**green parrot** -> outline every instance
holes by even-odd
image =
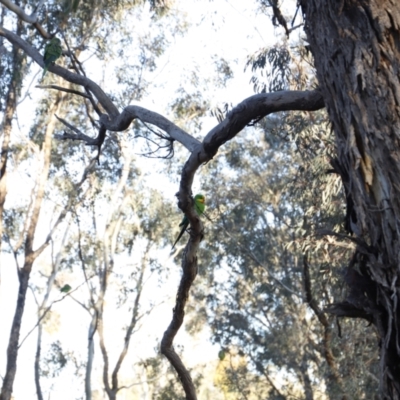
[[[225,349],[224,351],[223,349],[219,351],[218,353],[218,357],[222,362],[225,359],[226,355]]]
[[[60,289],[60,292],[65,293],[67,293],[72,289],[70,285],[66,284]]]
[[[53,63],[59,58],[61,57],[62,53],[61,40],[55,37],[50,40],[50,41],[45,47],[44,55],[43,59],[44,59],[45,66],[42,77],[43,78],[48,69],[49,66]]]
[[[194,204],[196,213],[200,216],[204,213],[205,209],[205,196],[201,194],[197,194],[194,198]],[[183,227],[182,228],[178,236],[178,237],[172,247],[171,250],[172,251],[177,243],[178,242],[189,225],[189,221],[186,215],[185,214],[183,218],[179,226],[179,227]]]

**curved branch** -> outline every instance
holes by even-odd
[[[225,119],[208,133],[204,140],[204,147],[210,154],[214,155],[220,146],[234,137],[247,125],[253,121],[258,120],[272,113],[283,111],[315,111],[324,108],[324,103],[322,95],[317,89],[312,91],[282,91],[270,93],[263,93],[252,96],[239,103],[235,108],[230,111]]]
[[[274,112],[294,110],[303,111],[314,111],[324,108],[324,103],[323,98],[318,89],[311,91],[282,91],[278,92],[257,94],[246,99],[229,112],[226,118],[209,132],[203,141],[191,155],[184,166],[180,183],[179,200],[178,205],[185,214],[187,214],[191,222],[197,219],[193,208],[189,214],[189,210],[191,203],[191,189],[195,173],[200,166],[212,159],[222,145],[235,137],[243,128],[254,120],[258,120]]]
[[[107,116],[103,114],[100,119],[100,122],[105,126],[107,130],[114,131],[122,131],[128,128],[132,121],[137,118],[144,123],[149,123],[158,127],[170,135],[172,139],[176,140],[184,146],[191,152],[195,151],[200,146],[201,142],[196,139],[163,116],[157,113],[139,106],[131,106],[124,107],[124,110],[116,117],[110,120]]]
[[[323,98],[318,89],[311,91],[285,91],[257,94],[246,99],[229,112],[226,118],[209,132],[202,143],[164,117],[157,113],[138,106],[127,106],[121,114],[111,120],[105,115],[101,116],[100,120],[109,131],[121,131],[127,129],[132,121],[137,118],[144,122],[150,123],[162,129],[192,152],[193,160],[188,159],[187,168],[193,163],[192,177],[200,164],[210,161],[217,152],[220,146],[232,139],[245,127],[253,121],[258,120],[274,112],[294,110],[303,111],[313,111],[324,108]],[[186,201],[190,204],[190,190]]]
[[[37,20],[37,16],[36,11],[44,4],[42,0],[31,15],[26,14],[24,10],[17,5],[8,0],[0,0],[3,5],[13,12],[23,21],[27,23],[32,24],[44,38],[49,39],[51,38],[51,35],[41,26]]]
[[[107,113],[112,117],[115,117],[119,115],[118,109],[100,87],[100,86],[88,78],[71,72],[67,69],[55,64],[49,66],[48,70],[54,73],[68,81],[82,86],[86,89],[90,90],[98,100]],[[40,66],[44,68],[43,56],[33,47],[22,39],[17,35],[1,26],[0,27],[0,35],[6,38],[11,43],[21,49]]]
[[[22,8],[8,0],[0,0],[0,4],[1,3],[6,7],[13,12],[21,19],[25,22],[32,24],[33,24],[37,21],[37,17],[34,13],[30,15],[26,14]]]
[[[197,250],[200,240],[192,242],[190,241],[185,255],[182,262],[183,273],[176,298],[176,304],[173,310],[173,315],[171,323],[165,332],[162,339],[160,349],[162,354],[164,354],[176,371],[181,382],[186,395],[186,399],[191,400],[197,400],[196,391],[189,372],[185,367],[179,356],[175,351],[173,347],[173,341],[183,322],[185,313],[185,306],[187,302],[190,288],[197,274],[197,258],[186,258],[192,254],[197,254]]]
[[[177,372],[181,380],[187,399],[197,399],[195,389],[189,373],[176,353],[173,348],[173,341],[183,322],[185,312],[184,308],[186,304],[191,286],[197,274],[197,255],[200,242],[203,237],[203,226],[200,219],[194,209],[191,190],[195,173],[202,164],[210,161],[222,145],[233,138],[248,124],[273,112],[292,110],[314,111],[323,108],[324,104],[322,96],[318,90],[302,92],[286,91],[252,96],[242,102],[229,113],[225,119],[208,133],[203,142],[192,152],[183,169],[178,196],[179,200],[178,206],[186,215],[190,222],[190,238],[185,250],[182,262],[183,275],[179,287],[172,320],[168,328],[165,332],[161,344],[161,352],[166,356]]]
[[[178,205],[187,216],[190,222],[190,239],[187,245],[182,262],[183,273],[178,291],[172,320],[168,328],[165,332],[161,344],[161,351],[168,359],[177,372],[184,388],[187,399],[197,400],[195,388],[189,373],[173,348],[173,341],[183,322],[185,313],[185,308],[191,286],[197,274],[197,255],[200,242],[203,237],[203,224],[194,209],[191,189],[195,174],[201,165],[209,161],[215,156],[222,145],[232,139],[247,125],[262,118],[271,113],[275,112],[292,110],[313,111],[323,108],[324,104],[322,96],[318,90],[301,92],[291,91],[257,94],[246,99],[228,113],[225,119],[210,131],[201,143],[197,140],[163,116],[159,114],[138,106],[128,106],[120,113],[113,103],[99,86],[87,77],[73,73],[68,70],[57,65],[50,65],[49,70],[68,81],[82,86],[93,94],[109,115],[101,114],[100,119],[101,129],[105,136],[105,130],[116,131],[122,131],[128,128],[132,121],[137,118],[143,122],[152,124],[168,133],[173,140],[177,140],[192,153],[184,166],[182,173],[178,197],[179,201]],[[42,67],[44,67],[43,57],[38,51],[13,33],[0,26],[0,34],[21,49]]]
[[[127,129],[133,120],[137,118],[144,122],[151,123],[168,133],[172,139],[176,140],[186,147],[192,153],[193,157],[189,159],[185,167],[188,175],[187,186],[190,189],[193,177],[196,170],[201,164],[210,160],[217,152],[220,146],[234,137],[248,124],[273,112],[292,110],[304,110],[313,111],[324,107],[322,96],[318,90],[298,92],[294,91],[284,91],[272,93],[264,93],[252,96],[242,102],[229,113],[225,119],[208,133],[202,144],[197,140],[163,116],[157,113],[138,106],[128,106],[120,113],[114,104],[99,86],[87,77],[72,72],[58,65],[50,65],[49,70],[68,81],[82,86],[93,93],[108,115],[100,114],[100,123],[109,131],[121,131]],[[12,43],[20,48],[43,68],[44,66],[43,58],[40,53],[17,35],[0,26],[0,34]],[[186,205],[190,204],[190,190],[186,194]]]
[[[66,88],[59,86],[51,84],[49,85],[38,85],[34,86],[37,88],[44,89],[52,89],[61,91],[81,96],[90,100],[91,98],[90,96],[85,93],[81,92],[77,90]]]

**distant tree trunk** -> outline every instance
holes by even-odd
[[[93,337],[97,327],[97,314],[94,310],[89,328],[88,343],[88,351],[86,368],[85,375],[85,392],[86,400],[92,400],[92,395],[91,378],[93,366],[94,356],[94,342]]]
[[[1,151],[0,156],[0,248],[1,250],[3,231],[3,221],[4,205],[7,194],[7,164],[9,156],[9,147],[12,128],[12,123],[16,110],[17,104],[17,100],[22,83],[22,74],[23,60],[24,56],[20,50],[14,47],[13,52],[12,67],[15,79],[11,79],[8,88],[6,98],[6,104],[4,114]],[[7,355],[8,361],[7,366],[6,375],[3,381],[3,386],[0,395],[1,400],[6,399],[11,396],[12,388],[12,382],[7,378],[11,375],[15,375],[16,367],[16,355],[18,347],[18,341],[12,341],[13,334],[20,330],[21,320],[14,318]],[[28,277],[22,272],[19,276],[20,283],[16,310],[23,310],[28,283],[29,275]],[[18,24],[17,33],[21,32],[22,21]]]
[[[43,328],[41,323],[38,326],[38,331],[37,344],[35,358],[34,366],[35,382],[36,391],[38,400],[44,400],[40,382],[40,366],[41,350],[42,332]]]
[[[0,400],[10,400],[12,392],[14,379],[16,374],[19,337],[23,313],[28,285],[31,266],[26,270],[22,270],[19,275],[19,287],[17,305],[12,325],[7,351],[7,362],[6,371],[0,396]]]
[[[348,267],[347,280],[350,288],[348,298],[343,303],[332,305],[330,311],[340,316],[361,317],[373,322],[380,334],[381,389],[384,398],[400,399],[400,311],[398,306],[400,278],[400,3],[396,0],[300,0],[306,23],[305,28],[314,58],[318,78],[329,116],[336,135],[337,159],[331,161],[342,178],[346,191],[348,208],[346,226],[356,239],[358,244],[355,254]]]
[[[8,190],[7,183],[7,167],[9,158],[10,146],[10,141],[13,119],[16,112],[17,102],[22,85],[23,73],[23,69],[26,57],[17,47],[13,47],[11,68],[13,72],[13,76],[9,81],[5,98],[5,106],[4,113],[1,136],[2,140],[0,154],[0,252],[2,247],[3,229],[4,206]],[[19,21],[17,27],[17,34],[21,34],[23,30],[22,21]],[[0,16],[2,22],[5,17],[5,10],[3,7],[1,17]],[[0,271],[0,284],[1,282],[1,269]]]
[[[26,218],[30,218],[26,233],[24,244],[25,256],[24,264],[22,268],[18,270],[19,284],[17,304],[11,328],[10,336],[7,351],[7,358],[6,371],[0,395],[0,400],[10,400],[17,368],[17,361],[21,326],[30,274],[34,262],[48,244],[46,241],[38,250],[33,250],[33,243],[39,218],[41,208],[44,197],[46,185],[50,168],[51,142],[55,127],[56,121],[55,117],[51,117],[50,121],[47,125],[44,141],[42,146],[43,160],[43,166],[37,178],[37,189],[31,213],[27,213]],[[59,96],[50,110],[51,115],[58,112],[61,106],[61,96]]]

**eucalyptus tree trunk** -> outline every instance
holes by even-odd
[[[331,162],[337,172],[342,176],[347,198],[347,215],[346,227],[357,243],[357,250],[349,264],[346,279],[350,289],[346,301],[331,306],[329,310],[340,316],[364,318],[376,325],[380,337],[381,389],[384,398],[400,399],[400,311],[398,307],[400,278],[400,3],[396,0],[301,0],[301,5],[306,21],[305,29],[315,61],[318,78],[328,113],[336,136],[337,158]]]

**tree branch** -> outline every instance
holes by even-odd
[[[100,87],[94,82],[88,78],[72,72],[67,69],[55,64],[51,64],[48,69],[49,71],[54,73],[68,81],[82,86],[91,91],[95,96],[108,114],[113,117],[117,116],[119,113],[118,109]],[[17,35],[1,26],[0,27],[0,35],[6,38],[11,43],[21,49],[40,66],[44,68],[43,56],[33,47],[22,39]]]
[[[312,292],[308,258],[308,254],[303,255],[303,277],[306,299],[306,301],[316,316],[323,327],[324,332],[323,341],[324,356],[331,371],[331,376],[342,392],[342,399],[346,400],[347,398],[344,389],[342,379],[339,373],[335,359],[331,349],[332,337],[332,331],[330,323],[327,318],[325,312],[318,306],[317,302],[313,297]]]
[[[197,400],[196,391],[189,372],[185,367],[179,356],[175,351],[173,347],[173,341],[183,322],[185,313],[185,306],[187,302],[190,288],[197,274],[197,258],[187,258],[189,255],[197,253],[197,248],[195,252],[193,247],[198,247],[199,240],[192,244],[192,240],[188,243],[187,250],[182,262],[183,273],[176,298],[176,304],[173,310],[173,315],[171,323],[165,332],[161,344],[161,353],[165,355],[178,374],[180,380],[186,395],[186,400]]]
[[[185,250],[182,262],[183,275],[178,290],[176,302],[171,323],[165,332],[161,344],[161,352],[166,356],[177,372],[180,378],[187,397],[192,400],[197,399],[194,386],[190,376],[179,357],[174,350],[172,344],[175,337],[183,322],[185,305],[187,301],[190,288],[197,274],[197,253],[200,242],[203,237],[203,226],[193,207],[192,193],[191,189],[195,173],[202,164],[211,160],[222,145],[235,137],[245,126],[253,121],[258,120],[273,112],[292,110],[318,110],[325,106],[321,95],[318,90],[301,92],[288,91],[257,95],[249,97],[232,110],[225,119],[208,133],[203,142],[192,152],[183,169],[178,196],[179,200],[178,205],[190,221],[190,238]]]
[[[87,77],[74,73],[58,65],[50,65],[49,70],[68,81],[82,86],[93,94],[107,113],[100,115],[100,124],[103,130],[122,131],[128,128],[134,119],[154,125],[166,132],[171,138],[179,142],[188,149],[191,153],[183,168],[178,196],[180,209],[186,214],[190,222],[190,239],[186,247],[182,261],[183,274],[179,286],[171,323],[165,332],[161,344],[161,352],[165,355],[176,370],[182,382],[187,398],[192,400],[197,399],[194,386],[189,373],[173,348],[173,341],[183,322],[187,300],[191,286],[197,274],[197,255],[200,242],[203,237],[203,224],[194,209],[191,189],[195,174],[200,166],[209,161],[215,156],[222,145],[231,140],[245,127],[274,112],[294,110],[313,111],[323,108],[324,104],[322,96],[318,90],[301,92],[297,91],[286,91],[257,94],[246,99],[228,113],[225,119],[211,130],[205,137],[202,143],[177,126],[166,118],[159,114],[138,106],[128,106],[120,113],[114,104],[99,86]],[[3,36],[14,45],[19,47],[43,68],[44,64],[42,55],[34,48],[13,33],[0,26],[0,36]],[[110,389],[108,381],[108,362],[104,344],[101,343],[102,350],[106,365],[104,371],[106,390]],[[73,137],[88,142],[88,137]]]
[[[103,123],[107,130],[114,131],[121,131],[126,130],[134,119],[138,119],[144,123],[149,123],[156,126],[169,134],[172,138],[180,143],[184,146],[191,152],[195,151],[197,149],[201,142],[196,139],[163,116],[155,112],[151,111],[139,106],[131,106],[126,107],[118,116],[110,120],[104,113],[100,118],[100,122]]]
[[[99,141],[97,137],[93,138],[83,133],[77,128],[70,124],[62,118],[58,117],[55,113],[55,117],[63,124],[74,132],[76,133],[74,134],[73,134],[65,132],[62,134],[55,134],[54,137],[59,140],[64,140],[68,139],[73,140],[79,140],[83,141],[88,145],[99,145]]]
[[[91,100],[91,96],[90,96],[85,93],[78,91],[79,90],[70,89],[55,85],[37,85],[34,87],[42,89],[53,89],[69,93],[78,95],[88,99]]]
[[[51,38],[51,35],[41,26],[37,20],[37,16],[36,11],[43,5],[44,1],[41,1],[34,11],[31,15],[26,14],[24,10],[15,4],[8,0],[0,0],[3,5],[13,12],[23,21],[27,23],[31,24],[35,27],[42,37],[49,39]]]
[[[286,91],[257,94],[246,99],[233,109],[224,120],[209,132],[205,138],[202,145],[199,141],[161,115],[157,113],[138,106],[128,106],[120,113],[114,104],[100,87],[94,82],[85,76],[74,73],[58,65],[50,65],[49,70],[68,81],[82,86],[93,93],[108,115],[100,114],[100,121],[107,131],[122,131],[128,128],[132,121],[137,118],[143,122],[152,124],[163,130],[194,154],[186,164],[185,180],[190,188],[195,172],[200,165],[212,159],[221,145],[235,137],[245,126],[264,117],[273,112],[293,110],[313,111],[323,108],[324,104],[322,96],[318,90],[310,91]],[[20,48],[43,68],[44,64],[42,55],[35,49],[17,35],[0,26],[0,34],[12,43]],[[190,203],[190,193],[186,192],[186,204]]]

